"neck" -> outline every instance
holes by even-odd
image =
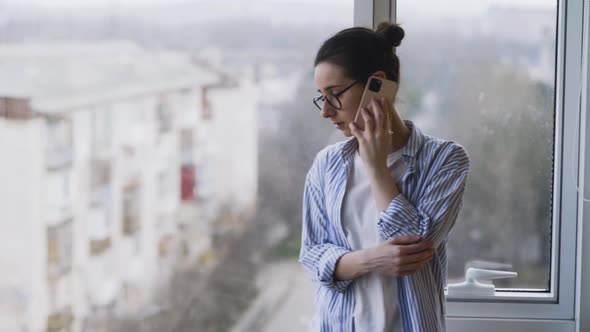
[[[392,137],[392,153],[400,149],[405,146],[411,134],[410,130],[403,121],[400,116],[397,110],[393,109],[391,120],[391,128],[394,133],[391,137]]]

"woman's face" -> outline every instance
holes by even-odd
[[[362,82],[358,82],[337,97],[342,106],[340,110],[335,109],[327,101],[323,103],[321,111],[322,117],[328,119],[334,124],[336,128],[342,131],[344,135],[348,137],[352,136],[349,125],[354,120],[364,88]],[[345,76],[343,68],[337,65],[325,62],[322,62],[315,67],[314,77],[319,93],[325,96],[331,94],[336,95],[355,82],[354,80]]]

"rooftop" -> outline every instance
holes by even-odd
[[[188,54],[166,50],[148,50],[128,41],[112,41],[108,42],[32,42],[0,45],[0,96],[30,98],[33,110],[42,113],[54,113],[98,103],[144,94],[151,94],[165,91],[191,88],[217,83],[224,78],[205,66],[195,63]]]

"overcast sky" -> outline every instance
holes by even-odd
[[[431,15],[435,14],[440,15],[467,16],[477,15],[493,5],[508,6],[542,8],[550,8],[556,6],[557,0],[449,0],[445,1],[435,0],[398,0],[398,5],[401,11],[408,11]],[[0,3],[37,5],[50,8],[71,8],[110,7],[112,8],[121,7],[148,6],[158,4],[168,4],[172,2],[188,2],[191,0],[0,0]],[[255,6],[270,3],[274,4],[287,3],[291,4],[298,3],[302,6],[308,3],[312,6],[314,4],[323,3],[346,8],[352,8],[354,0],[245,0],[241,0],[240,6]],[[209,0],[192,0],[201,3]]]
[[[553,6],[558,2],[555,0],[454,0],[443,1],[437,0],[422,0],[420,1],[408,0],[397,1],[405,6],[427,9],[438,3],[437,9],[449,8],[455,11],[476,11],[484,9],[493,4],[517,6],[538,7],[549,7]],[[39,4],[49,7],[90,7],[106,5],[124,5],[122,6],[131,5],[162,4],[173,2],[189,2],[186,0],[0,0],[0,3],[21,3]],[[335,5],[347,6],[352,4],[354,0],[314,0],[313,3],[329,3]],[[257,2],[270,2],[277,3],[286,2],[290,3],[297,2],[306,2],[295,0],[243,0],[254,6]],[[197,2],[203,2],[203,0],[193,0]]]

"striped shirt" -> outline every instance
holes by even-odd
[[[447,238],[460,210],[469,166],[468,154],[460,144],[423,134],[411,121],[404,121],[412,133],[401,153],[407,169],[399,185],[400,194],[393,199],[387,209],[380,212],[375,222],[379,233],[384,239],[406,235],[420,235],[435,243],[435,255],[425,266],[412,275],[397,277],[399,304],[404,332],[425,331],[439,332],[446,330],[444,288],[447,276],[446,245]],[[303,199],[302,243],[299,260],[305,269],[318,284],[315,296],[316,312],[312,323],[313,331],[329,332],[327,331],[353,332],[353,316],[355,304],[354,280],[334,280],[335,267],[341,256],[352,251],[342,227],[341,217],[343,200],[355,153],[358,148],[358,140],[353,137],[346,141],[330,145],[318,153],[306,177]]]

